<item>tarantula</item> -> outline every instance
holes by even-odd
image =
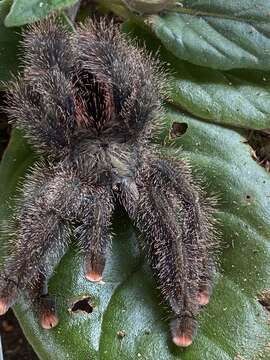
[[[215,270],[213,252],[214,237],[213,210],[211,202],[194,182],[188,165],[182,160],[176,160],[161,154],[157,147],[150,144],[153,131],[163,118],[162,104],[166,98],[166,73],[153,57],[137,47],[120,32],[117,26],[104,20],[98,21],[89,20],[86,25],[80,25],[73,35],[51,18],[32,26],[24,35],[25,63],[23,75],[13,83],[7,102],[7,110],[14,126],[20,129],[43,158],[33,169],[23,185],[21,198],[14,216],[11,253],[7,259],[0,280],[0,314],[4,314],[16,300],[21,289],[26,291],[33,303],[37,305],[40,324],[43,328],[48,329],[57,325],[58,319],[54,303],[48,294],[46,281],[52,271],[51,266],[64,252],[69,242],[71,227],[84,257],[85,275],[89,281],[100,282],[105,264],[106,250],[111,242],[110,223],[113,210],[117,202],[121,205],[143,235],[143,246],[162,294],[172,313],[171,327],[172,339],[176,345],[185,347],[190,345],[196,332],[196,316],[202,306],[208,304]]]

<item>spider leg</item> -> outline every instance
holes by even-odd
[[[27,291],[35,309],[38,315],[40,324],[45,329],[49,329],[56,326],[59,322],[56,312],[56,304],[54,299],[48,295],[48,291],[47,280],[43,270],[39,270],[39,271],[32,284],[27,286]]]
[[[40,275],[39,270],[40,264],[44,265],[46,272],[50,272],[50,261],[60,255],[63,251],[67,239],[68,231],[67,225],[60,219],[57,213],[51,210],[37,209],[36,204],[28,204],[27,209],[24,210],[18,224],[19,226],[16,233],[17,238],[13,248],[11,256],[7,260],[1,275],[0,284],[0,315],[4,314],[8,309],[16,300],[19,294],[19,290],[23,290],[32,283],[34,283]],[[31,211],[30,207],[36,208]]]
[[[28,178],[22,190],[22,195],[16,211],[15,211],[13,223],[10,225],[11,235],[10,254],[7,258],[4,267],[1,272],[0,281],[0,314],[4,314],[8,309],[16,300],[20,291],[35,285],[41,289],[40,271],[41,267],[44,269],[43,273],[46,278],[52,271],[54,265],[63,254],[67,245],[70,233],[67,221],[68,215],[69,201],[73,200],[65,182],[67,181],[66,177],[61,174],[57,176],[52,169],[41,169],[37,168]]]
[[[38,312],[41,325],[45,328],[54,327],[58,322],[54,301],[48,296],[46,281],[59,259],[64,253],[70,237],[70,223],[78,224],[75,230],[80,246],[83,251],[85,258],[86,277],[92,281],[100,280],[105,263],[106,248],[110,240],[108,229],[113,208],[112,196],[109,190],[104,186],[99,186],[88,181],[81,180],[78,173],[74,173],[72,169],[64,169],[61,165],[60,168],[44,169],[37,168],[27,180],[23,189],[21,203],[14,217],[14,224],[15,234],[11,254],[7,259],[5,266],[0,277],[0,314],[4,314],[17,299],[19,290],[27,290]]]
[[[90,190],[90,194],[92,200],[90,205],[83,209],[80,217],[81,225],[75,230],[78,235],[79,245],[84,255],[85,267],[85,276],[89,281],[98,282],[102,280],[102,275],[105,265],[107,247],[111,242],[111,236],[109,232],[110,220],[114,206],[113,207],[112,194],[104,187],[92,187]]]
[[[199,191],[193,182],[187,165],[183,162],[179,163],[166,159],[148,159],[143,167],[139,171],[136,181],[140,197],[135,210],[133,202],[125,198],[122,202],[127,204],[126,208],[130,215],[136,222],[137,226],[145,237],[147,254],[162,293],[169,305],[174,315],[171,324],[171,329],[173,340],[176,345],[185,347],[191,344],[197,328],[196,316],[200,309],[200,305],[208,302],[214,268],[210,250],[213,244],[211,218],[211,206],[205,205],[200,199]]]

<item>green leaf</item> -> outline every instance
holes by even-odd
[[[207,120],[226,125],[254,129],[262,129],[269,128],[270,124],[270,88],[269,83],[270,77],[269,73],[241,70],[234,70],[226,72],[201,67],[190,64],[186,62],[175,61],[170,64],[175,64],[174,69],[178,71],[176,72],[173,92],[171,101],[176,105],[179,105],[194,115]]]
[[[5,19],[10,10],[12,0],[2,0],[0,3],[0,91],[5,87],[4,83],[8,82],[17,72],[19,67],[20,61],[20,55],[19,46],[22,39],[21,32],[21,28],[7,28],[4,22]],[[59,18],[61,17],[62,21],[70,27],[73,26],[68,23],[68,19],[64,13],[59,13]],[[16,26],[21,24],[19,20],[17,23],[12,24],[12,26]],[[28,6],[29,2],[24,2],[25,6]],[[13,10],[10,11],[13,12]]]
[[[79,0],[26,0],[28,1],[22,0],[14,0],[13,4],[10,11],[5,20],[5,25],[9,27],[16,26],[20,26],[25,24],[34,22],[40,19],[46,17],[50,13],[56,10],[62,9],[71,6],[75,4]]]
[[[231,0],[227,1],[219,0],[187,0],[182,2],[183,6],[179,8],[177,13],[168,13],[161,16],[155,15],[148,17],[148,21],[156,34],[165,46],[169,50],[177,57],[198,65],[224,70],[236,68],[245,68],[265,70],[270,70],[270,2],[263,0],[243,0],[239,1]]]
[[[220,194],[219,213],[221,236],[221,267],[210,305],[201,313],[199,334],[191,347],[185,350],[174,348],[170,339],[166,312],[160,306],[161,299],[138,247],[136,233],[126,216],[120,212],[115,213],[113,230],[115,234],[104,275],[105,285],[91,284],[84,279],[81,259],[73,246],[61,261],[49,283],[50,292],[55,295],[59,309],[60,323],[56,328],[49,331],[41,329],[27,299],[22,297],[14,309],[28,339],[41,359],[46,360],[120,359],[178,360],[233,360],[240,356],[246,360],[266,360],[270,358],[269,343],[270,330],[267,313],[257,300],[257,295],[264,289],[270,289],[270,177],[252,158],[250,147],[244,143],[245,139],[236,132],[213,123],[208,123],[168,106],[167,118],[158,141],[165,151],[177,157],[179,148],[183,146],[183,154],[189,158],[194,168],[204,179],[206,190]],[[17,186],[35,159],[33,154],[18,132],[13,132],[12,139],[0,165],[0,220],[8,220]],[[199,100],[201,82],[206,81],[205,91],[209,91],[219,81],[214,77],[208,82],[200,72],[200,68],[174,59],[175,73],[173,99],[175,105],[182,105],[197,116],[204,117],[205,95]],[[242,108],[252,99],[252,87],[257,88],[267,99],[267,91],[259,81],[260,72],[252,74],[251,80],[242,72],[234,75],[240,79],[238,90],[233,93],[237,96],[239,91],[243,97],[244,83],[248,81],[246,99],[241,105],[241,127],[250,122],[255,127],[255,116],[252,121]],[[90,314],[82,312],[74,313],[70,310],[75,300],[89,296],[93,310]],[[171,140],[169,134],[173,122],[187,123],[187,132],[181,137]],[[224,105],[216,110],[209,99],[211,119],[222,111],[226,122],[233,121],[233,115],[228,115]],[[227,87],[221,83],[219,90],[228,96],[231,85]],[[168,51],[161,49],[163,60],[172,59]],[[258,126],[265,126],[265,119],[260,119]],[[210,96],[219,103],[214,90]],[[4,247],[4,238],[0,244],[0,255]],[[122,338],[118,336],[120,330],[126,335]],[[212,74],[228,74],[210,70]],[[186,99],[194,91],[191,102]],[[217,121],[223,121],[221,115]]]
[[[62,260],[49,284],[50,290],[57,300],[61,323],[54,329],[47,331],[40,328],[28,302],[22,297],[15,310],[27,337],[41,359],[105,359],[133,359],[142,358],[154,360],[181,359],[185,360],[205,358],[207,353],[207,360],[231,360],[238,354],[249,360],[258,359],[265,352],[265,359],[269,358],[270,354],[265,350],[270,334],[267,314],[255,298],[261,290],[270,287],[270,250],[269,246],[270,230],[270,177],[251,157],[249,146],[244,143],[244,138],[232,130],[222,128],[217,125],[202,122],[181,113],[168,109],[167,121],[159,140],[165,150],[172,154],[183,145],[185,155],[189,157],[193,165],[204,177],[208,190],[218,192],[221,198],[219,202],[219,215],[222,233],[221,269],[210,305],[200,316],[200,328],[198,336],[192,346],[186,350],[176,349],[170,342],[165,314],[159,305],[160,297],[156,290],[149,271],[140,254],[135,233],[132,226],[123,214],[117,213],[114,220],[114,236],[112,252],[108,258],[104,276],[105,285],[92,284],[84,280],[81,257],[71,250]],[[23,175],[33,159],[24,143],[16,132],[13,137],[0,168],[1,220],[8,218],[7,199],[14,194],[17,180]],[[75,300],[87,295],[94,309],[91,314],[70,312],[71,305]],[[172,122],[184,122],[188,124],[188,129],[185,135],[172,142],[169,137]],[[121,330],[127,335],[121,339],[116,335]]]
[[[4,24],[4,20],[10,8],[12,1],[10,0],[2,0],[0,3],[0,81],[8,81],[11,77],[11,75],[16,73],[18,64],[18,55],[17,51],[19,42],[21,40],[20,29],[10,29],[6,28]],[[0,84],[0,87],[2,87],[2,84]]]
[[[170,100],[173,104],[186,110],[197,117],[225,125],[254,129],[264,129],[270,127],[270,73],[266,72],[251,70],[240,70],[222,71],[199,66],[178,59],[167,50],[154,35],[149,33],[148,29],[139,22],[135,23],[127,20],[122,29],[131,36],[146,44],[148,48],[154,53],[158,52],[162,61],[170,64],[169,69],[173,76],[171,77],[172,89]]]

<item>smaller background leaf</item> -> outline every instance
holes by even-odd
[[[195,64],[222,70],[227,70],[235,68],[247,68],[265,70],[270,70],[270,1],[252,1],[248,0],[234,1],[228,1],[228,5],[222,5],[226,2],[219,0],[212,0],[208,1],[202,0],[188,0],[183,2],[183,7],[179,9],[179,13],[168,13],[160,16],[154,15],[148,18],[149,23],[166,48],[179,58]]]
[[[50,12],[68,7],[73,5],[79,0],[26,0],[28,1],[22,0],[14,0],[13,4],[9,13],[5,20],[5,25],[9,27],[14,26],[18,26],[34,22],[42,18],[47,16]]]
[[[154,53],[158,51],[161,60],[165,63],[169,63],[172,76],[171,80],[172,84],[172,91],[170,95],[170,102],[179,107],[200,118],[224,125],[238,127],[253,129],[264,129],[270,127],[270,73],[256,70],[235,69],[230,71],[222,71],[199,66],[187,62],[179,59],[169,52],[155,36],[149,32],[149,29],[140,22],[126,21],[123,26],[123,30],[128,33],[138,41],[146,44],[148,49]]]

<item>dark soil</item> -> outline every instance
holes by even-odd
[[[12,310],[9,310],[6,315],[2,316],[0,319],[0,330],[3,352],[3,356],[4,360],[38,360],[37,356],[34,352],[24,336],[18,322],[13,314]]]

